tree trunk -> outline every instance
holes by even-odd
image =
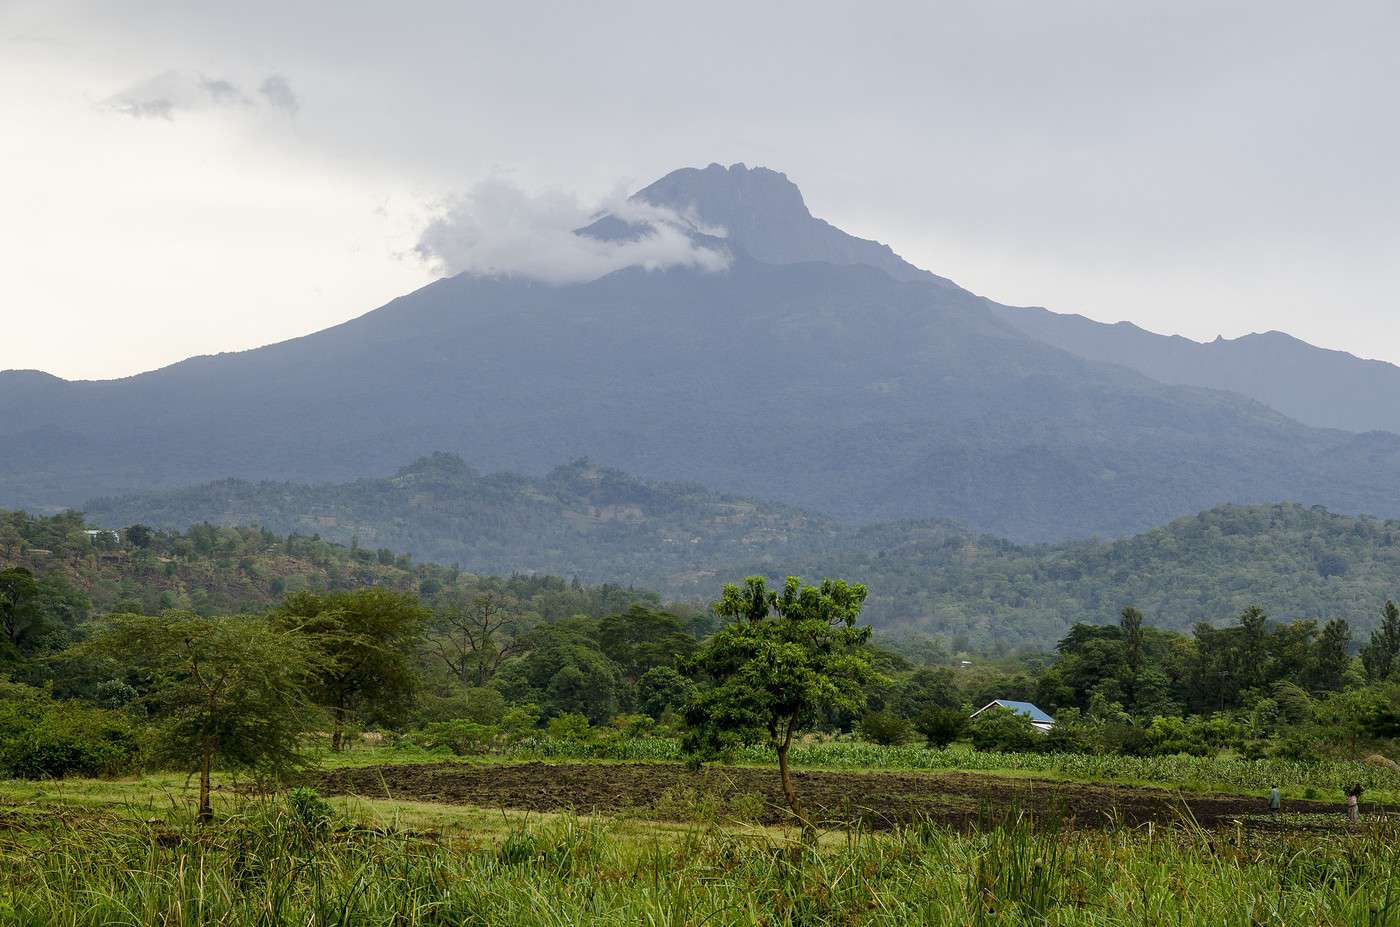
[[[795,816],[802,818],[801,807],[791,783],[788,762],[789,746],[785,743],[780,745],[777,749],[782,787],[787,801]]]
[[[207,823],[213,820],[211,797],[211,750],[206,744],[201,752],[198,820],[203,823]]]
[[[337,706],[333,711],[334,716],[331,747],[333,753],[337,753],[342,752],[344,736],[344,722],[345,712],[343,707]]]
[[[782,785],[785,797],[792,811],[799,821],[804,833],[810,830],[811,826],[804,815],[802,808],[791,781],[788,758],[793,732],[796,722],[795,717],[789,724],[782,740],[777,747],[777,751]]]

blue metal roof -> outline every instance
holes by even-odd
[[[1030,702],[997,699],[992,703],[1028,717],[1034,722],[1053,723],[1054,719],[1036,706]]]

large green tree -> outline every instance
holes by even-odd
[[[74,652],[84,656],[108,658],[117,666],[146,674],[151,681],[140,701],[156,722],[156,759],[199,772],[198,816],[202,820],[212,820],[211,771],[216,768],[246,770],[279,776],[303,764],[305,736],[317,719],[307,693],[323,661],[305,636],[258,616],[202,617],[180,611],[157,616],[117,615]]]
[[[1312,649],[1304,675],[1313,691],[1322,692],[1339,690],[1343,688],[1346,671],[1351,659],[1348,652],[1351,639],[1350,627],[1344,619],[1332,619],[1327,622]]]
[[[727,584],[713,610],[728,622],[683,664],[699,687],[684,712],[689,730],[685,743],[688,750],[703,757],[748,743],[767,742],[776,751],[784,795],[798,821],[808,825],[790,778],[789,753],[796,734],[829,711],[859,712],[865,700],[864,687],[876,679],[867,645],[871,628],[856,623],[868,591],[864,585],[829,579],[816,586],[803,585],[798,577],[788,577],[781,590],[769,590],[763,577],[753,575],[740,584]]]
[[[290,594],[274,614],[281,625],[303,634],[321,655],[312,691],[317,702],[331,711],[333,752],[344,749],[346,725],[353,719],[394,723],[402,719],[411,706],[417,682],[411,657],[429,613],[413,596],[376,588],[347,592]]]
[[[523,640],[528,652],[523,657],[507,662],[493,684],[515,702],[540,704],[548,717],[567,713],[585,715],[593,724],[603,723],[618,711],[619,672],[616,665],[596,645],[598,623],[586,617],[576,617],[534,628]]]
[[[30,571],[22,567],[0,570],[0,631],[4,637],[4,643],[18,652],[23,652],[28,642],[32,640],[41,629],[41,619],[37,605],[39,594],[39,585]]]
[[[693,651],[697,641],[686,629],[680,618],[674,614],[640,605],[634,605],[626,611],[606,617],[599,622],[597,639],[600,649],[618,665],[624,684],[633,685],[649,670],[655,667],[673,665],[676,659]]]
[[[1383,681],[1400,672],[1400,608],[1392,601],[1386,601],[1381,625],[1373,631],[1369,641],[1361,650],[1360,654],[1368,679],[1373,682]]]

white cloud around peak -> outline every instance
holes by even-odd
[[[532,194],[501,178],[480,182],[467,192],[442,202],[419,236],[415,252],[439,273],[518,277],[558,284],[584,282],[630,266],[655,270],[682,266],[712,272],[726,269],[731,259],[726,249],[696,242],[691,232],[721,238],[724,231],[708,227],[675,211],[619,197],[598,208],[587,208],[575,196],[557,191]],[[639,230],[637,235],[626,240],[604,240],[576,233],[603,214],[611,214]]]

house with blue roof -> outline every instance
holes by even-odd
[[[1006,709],[1029,718],[1034,726],[1042,732],[1048,732],[1055,724],[1055,719],[1032,703],[1023,701],[996,699],[976,711],[970,716],[970,720],[993,708],[999,708]]]

